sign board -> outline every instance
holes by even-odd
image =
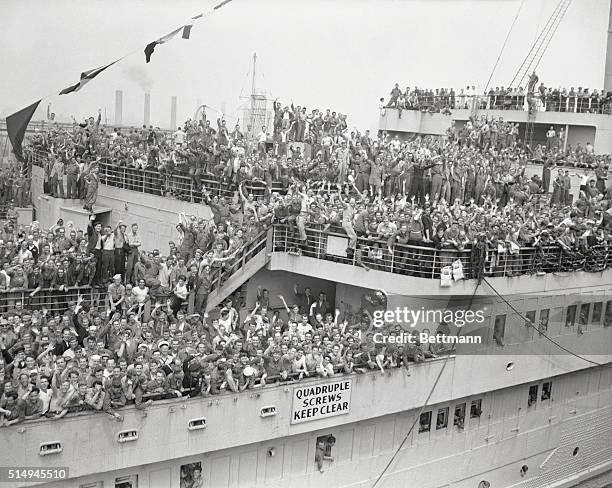
[[[352,379],[345,379],[324,384],[295,387],[293,391],[293,400],[291,416],[291,424],[295,424],[339,415],[348,414],[350,410],[350,400],[352,385]]]
[[[346,249],[348,245],[348,239],[343,237],[333,236],[329,235],[327,238],[326,253],[332,255],[338,256],[345,257],[347,256]]]

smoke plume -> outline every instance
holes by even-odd
[[[144,92],[149,92],[153,85],[153,81],[145,69],[145,68],[139,65],[131,65],[124,70],[124,74],[129,80],[134,82],[140,86]]]

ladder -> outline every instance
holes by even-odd
[[[573,0],[561,0],[556,7],[525,58],[522,63],[517,72],[508,86],[513,88],[524,87],[525,83],[528,79],[530,74],[536,70],[559,25],[570,5]]]

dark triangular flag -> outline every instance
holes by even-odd
[[[157,46],[157,41],[153,41],[146,46],[144,51],[146,60],[146,64],[150,62],[151,55],[153,54],[156,44]]]
[[[192,25],[185,25],[183,28],[182,38],[184,39],[188,39],[190,38],[190,34],[192,27]]]
[[[83,86],[102,72],[106,69],[114,64],[120,60],[116,60],[108,65],[90,70],[81,73],[80,80],[78,83],[68,87],[62,90],[59,94],[62,95],[71,93],[80,90]]]
[[[41,100],[39,100],[31,105],[7,117],[6,122],[7,134],[13,148],[13,152],[19,160],[23,160],[22,145],[26,129]]]

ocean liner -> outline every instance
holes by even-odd
[[[524,268],[508,277],[509,259],[499,259],[481,280],[469,276],[470,253],[457,251],[450,258],[463,262],[467,277],[441,287],[440,258],[434,251],[406,245],[406,252],[418,258],[399,274],[392,265],[366,270],[345,249],[349,241],[345,234],[308,228],[308,243],[301,253],[294,253],[293,233],[282,225],[274,225],[240,253],[240,268],[224,273],[214,284],[206,305],[210,311],[240,289],[249,310],[258,300],[258,288],[269,290],[270,297],[286,294],[295,284],[324,292],[336,308],[348,313],[351,304],[372,300],[373,290],[385,290],[388,309],[460,311],[480,312],[478,323],[448,326],[451,337],[479,337],[404,368],[395,368],[276,383],[238,393],[228,392],[204,397],[157,400],[144,411],[129,405],[121,410],[122,422],[100,413],[77,413],[58,420],[33,420],[0,430],[0,464],[7,467],[66,469],[70,476],[60,481],[4,481],[6,487],[37,486],[53,488],[183,488],[186,472],[196,473],[201,487],[327,487],[510,488],[566,487],[603,488],[612,485],[612,273],[602,254],[588,266],[569,268],[561,251],[553,253],[535,270],[533,249],[521,249],[514,259]],[[569,139],[591,139],[602,152],[612,152],[612,116],[608,114],[499,110],[478,102],[470,107],[452,108],[449,114],[386,110],[380,120],[380,129],[391,134],[446,134],[451,119],[460,124],[475,116],[500,117],[520,124],[524,136],[537,140],[543,127],[564,125]],[[137,215],[148,250],[165,248],[181,213],[211,216],[208,206],[169,198],[145,190],[118,188],[119,176],[103,174],[95,214],[106,226]],[[42,194],[44,173],[35,156],[31,170],[33,199],[41,226],[49,229],[60,217],[84,229],[90,215],[72,202]],[[612,55],[609,50],[605,75],[612,73]]]

